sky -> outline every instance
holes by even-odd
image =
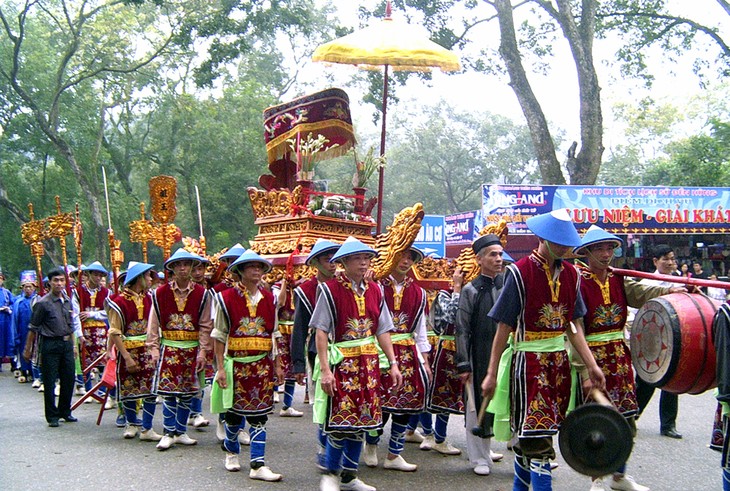
[[[623,129],[613,121],[611,108],[617,103],[635,103],[650,94],[657,101],[683,106],[694,96],[702,91],[697,77],[692,73],[691,58],[687,56],[677,64],[666,63],[660,52],[650,58],[650,68],[657,78],[649,91],[638,80],[624,80],[613,62],[616,40],[595,40],[595,55],[602,95],[605,126],[605,147],[610,148],[623,139]],[[449,75],[434,71],[432,83],[426,84],[413,76],[406,89],[398,89],[400,103],[388,105],[388,122],[395,121],[392,117],[406,108],[410,109],[423,102],[432,103],[442,99],[457,108],[468,111],[489,112],[507,116],[519,123],[525,122],[515,94],[507,84],[506,77],[473,73]],[[566,147],[574,140],[579,140],[578,91],[574,65],[564,38],[558,38],[547,74],[527,73],[550,124],[565,131]],[[718,27],[724,33],[730,32],[730,18],[714,0],[670,0],[673,11]],[[376,132],[380,126],[375,127],[372,121],[373,108],[361,102],[362,94],[355,89],[347,88],[351,101],[351,108],[358,132]],[[329,65],[311,62],[302,72],[302,78],[316,80],[325,74],[341,81],[347,80],[356,69],[345,65]],[[361,4],[372,8],[376,0],[334,2],[342,24],[358,28],[357,8]],[[483,25],[473,34],[474,46],[499,46],[498,27],[494,21]],[[687,135],[700,130],[696,123],[683,128]],[[403,17],[402,13],[394,10],[394,18]]]

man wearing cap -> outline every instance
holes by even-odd
[[[519,439],[513,447],[515,452],[513,489],[543,491],[552,489],[550,460],[556,458],[552,436],[556,434],[566,414],[571,394],[571,368],[564,340],[566,334],[577,354],[586,366],[592,386],[600,390],[605,386],[605,379],[584,338],[581,318],[587,313],[580,292],[580,277],[575,267],[562,260],[573,248],[581,245],[581,240],[566,209],[560,209],[527,219],[527,226],[539,239],[538,248],[531,254],[508,267],[503,291],[488,316],[498,323],[487,374],[482,384],[483,396],[491,399],[495,393],[500,356],[506,351],[508,368],[500,377],[500,385],[509,384],[508,395],[503,402],[513,404],[509,409],[495,407],[499,401],[492,401],[490,408],[497,414],[511,414],[511,426]],[[514,343],[506,350],[510,334],[514,334]]]
[[[471,430],[476,426],[478,419],[478,411],[482,404],[481,382],[486,374],[489,364],[492,345],[497,328],[496,323],[487,316],[498,297],[504,283],[502,255],[503,248],[499,237],[491,233],[477,238],[472,245],[480,271],[480,275],[464,287],[459,297],[455,323],[455,338],[456,348],[455,361],[457,371],[465,388],[465,401],[467,405],[465,414],[467,453],[474,472],[479,475],[490,475],[493,460],[501,460],[502,456],[491,452],[491,438],[493,434],[494,414],[488,413],[483,416],[479,435],[474,435]]]
[[[10,358],[14,356],[14,348],[15,344],[14,335],[11,326],[12,309],[15,298],[11,292],[3,286],[5,279],[4,273],[0,269],[0,371],[2,371],[2,358]]]
[[[317,273],[294,289],[295,308],[291,347],[292,371],[296,378],[298,384],[304,384],[307,376],[307,362],[310,369],[314,366],[317,353],[314,333],[310,329],[310,321],[315,304],[319,285],[333,278],[336,271],[336,264],[329,261],[340,246],[340,245],[331,241],[319,238],[315,243],[305,261],[306,265],[316,269]],[[318,426],[317,433],[318,440],[317,463],[323,469],[326,444],[326,437],[321,426]]]
[[[145,344],[147,333],[147,324],[152,304],[151,297],[148,293],[151,282],[150,272],[154,265],[131,261],[128,266],[122,289],[119,294],[110,296],[107,303],[110,343],[116,347],[118,363],[117,372],[117,394],[123,408],[126,424],[123,436],[126,440],[134,438],[141,429],[139,438],[143,441],[160,441],[162,437],[152,429],[152,425],[156,404],[156,395],[153,389],[155,371],[156,367]],[[143,400],[143,416],[140,422],[137,416],[137,404],[138,400]]]
[[[386,305],[392,316],[395,329],[390,332],[395,358],[399,369],[403,375],[403,382],[400,389],[394,391],[391,380],[387,378],[382,383],[384,394],[382,405],[385,425],[392,415],[391,433],[384,468],[408,472],[417,471],[417,465],[408,462],[401,456],[404,446],[406,428],[411,415],[423,413],[425,406],[426,387],[431,376],[428,354],[431,349],[426,333],[426,322],[425,318],[426,296],[425,291],[407,276],[413,265],[423,259],[423,253],[412,246],[402,257],[389,277],[381,280]],[[377,466],[377,445],[379,438],[367,434],[363,459],[369,467]]]
[[[29,324],[32,312],[32,306],[37,301],[36,286],[36,272],[32,270],[26,270],[21,273],[20,282],[23,293],[16,298],[12,308],[11,329],[14,334],[16,358],[16,369],[20,372],[18,378],[18,383],[24,383],[31,380],[32,376],[32,365],[30,360],[25,360],[22,355],[22,351],[25,346],[29,330]]]
[[[659,406],[660,424],[660,435],[680,440],[683,436],[676,430],[676,421],[678,413],[678,395],[661,389]],[[652,258],[657,274],[672,275],[678,266],[674,251],[668,245],[660,244],[653,249]],[[638,377],[636,384],[636,390],[638,406],[638,412],[637,419],[648,405],[655,391],[655,387]],[[646,285],[660,286],[668,288],[674,286],[673,283],[654,279],[643,279],[639,282]]]
[[[212,287],[215,292],[221,292],[231,287],[232,286],[231,277],[227,270],[228,266],[247,250],[239,243],[237,243],[219,256],[220,263],[218,269],[211,279]]]
[[[152,293],[152,307],[148,320],[146,345],[157,369],[154,388],[156,393],[164,397],[163,408],[164,435],[157,445],[158,450],[166,450],[174,444],[194,445],[198,442],[187,435],[187,425],[192,397],[199,391],[198,372],[204,368],[207,353],[211,351],[210,333],[212,328],[211,311],[208,291],[191,281],[191,271],[194,264],[200,261],[200,257],[180,248],[165,262],[164,267],[172,273],[171,281],[161,286]]]
[[[58,427],[60,418],[70,423],[78,421],[71,413],[71,402],[74,380],[74,357],[76,349],[74,335],[73,318],[74,314],[71,302],[65,292],[65,276],[61,269],[56,268],[49,272],[50,291],[34,304],[30,322],[28,335],[23,354],[25,360],[30,360],[36,338],[39,338],[39,353],[43,384],[49,389],[44,392],[45,417],[50,427]],[[57,378],[60,382],[58,406],[53,388]]]
[[[240,451],[238,436],[244,422],[244,416],[249,424],[250,444],[250,479],[267,481],[280,481],[283,475],[275,473],[265,464],[266,426],[268,415],[273,409],[273,397],[274,375],[279,379],[283,375],[276,351],[275,340],[277,336],[276,303],[274,295],[260,285],[263,275],[271,270],[271,264],[253,251],[247,251],[232,263],[229,270],[237,280],[233,287],[216,294],[215,313],[215,327],[212,333],[217,369],[211,399],[212,412],[225,413],[225,437],[222,446],[226,453],[225,468],[230,471],[240,471],[238,458]]]
[[[381,387],[380,364],[376,339],[386,356],[393,388],[396,392],[402,386],[402,376],[397,364],[389,332],[395,329],[381,289],[377,284],[367,280],[371,260],[377,252],[353,237],[349,237],[332,257],[331,262],[340,262],[345,273],[321,284],[309,327],[315,328],[317,356],[313,377],[317,382],[315,401],[315,423],[323,424],[327,435],[325,470],[320,483],[320,491],[356,490],[361,491],[375,491],[374,487],[367,485],[356,477],[364,432],[382,428],[382,407],[384,394]]]
[[[579,268],[581,275],[580,289],[587,311],[584,320],[586,342],[606,377],[606,392],[617,409],[627,419],[634,433],[636,429],[634,417],[638,410],[634,380],[634,372],[630,352],[625,340],[624,331],[629,307],[639,308],[649,299],[665,294],[686,291],[683,286],[667,287],[645,285],[614,273],[610,270],[615,248],[622,246],[622,240],[594,225],[589,228],[582,238],[582,245],[574,250],[575,254],[586,258],[589,266]],[[629,491],[648,491],[647,487],[637,484],[631,476],[625,474],[624,464],[609,482],[611,489]],[[604,490],[603,478],[594,479],[592,491]],[[587,374],[581,373],[581,379],[587,379]]]
[[[80,321],[82,334],[81,340],[81,354],[80,361],[82,370],[86,370],[95,360],[105,352],[107,345],[107,316],[104,305],[111,292],[101,284],[102,278],[109,274],[99,261],[95,261],[82,269],[86,276],[86,281],[82,283],[81,287],[73,290],[73,305]],[[89,373],[84,382],[86,391],[91,390],[91,379]],[[103,361],[99,366],[99,372],[103,373]]]

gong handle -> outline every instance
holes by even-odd
[[[601,405],[605,406],[614,407],[613,403],[609,400],[603,392],[597,389],[593,388],[590,393],[591,398],[595,401]]]

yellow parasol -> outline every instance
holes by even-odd
[[[443,72],[457,71],[461,68],[458,58],[454,53],[431,41],[423,35],[423,30],[417,27],[391,18],[391,5],[389,0],[386,5],[385,17],[379,22],[343,37],[319,46],[313,54],[313,61],[319,61],[355,65],[364,69],[379,69],[384,66],[384,76],[380,156],[385,154],[386,115],[388,91],[388,71],[390,67],[398,71],[429,71],[433,68],[440,68]],[[379,173],[377,224],[377,233],[381,232],[384,171],[381,166]]]

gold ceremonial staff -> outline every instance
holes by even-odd
[[[73,213],[65,213],[61,212],[60,196],[55,196],[57,214],[50,216],[46,219],[47,230],[46,237],[51,238],[58,238],[60,243],[62,254],[62,258],[64,270],[64,276],[66,280],[66,291],[70,298],[71,292],[70,283],[68,275],[68,267],[66,240],[66,236],[71,233],[75,222]]]
[[[33,203],[28,204],[30,220],[26,223],[21,225],[21,233],[22,239],[26,245],[30,246],[31,254],[35,259],[36,265],[36,271],[38,276],[39,290],[41,296],[45,294],[42,278],[43,278],[41,263],[41,258],[45,252],[42,241],[46,238],[45,234],[46,232],[45,219],[37,220],[35,218]]]
[[[148,264],[148,242],[154,240],[155,233],[153,223],[145,218],[145,206],[143,202],[140,202],[140,219],[130,222],[129,226],[130,232],[130,241],[140,243],[142,244],[143,261]]]
[[[163,249],[163,261],[166,261],[170,255],[170,250],[174,242],[174,238],[177,233],[177,227],[172,223],[177,215],[176,202],[177,186],[176,179],[170,176],[161,175],[152,178],[149,182],[149,186],[151,202],[151,214],[153,219],[157,222],[156,226],[153,225],[153,243]]]

